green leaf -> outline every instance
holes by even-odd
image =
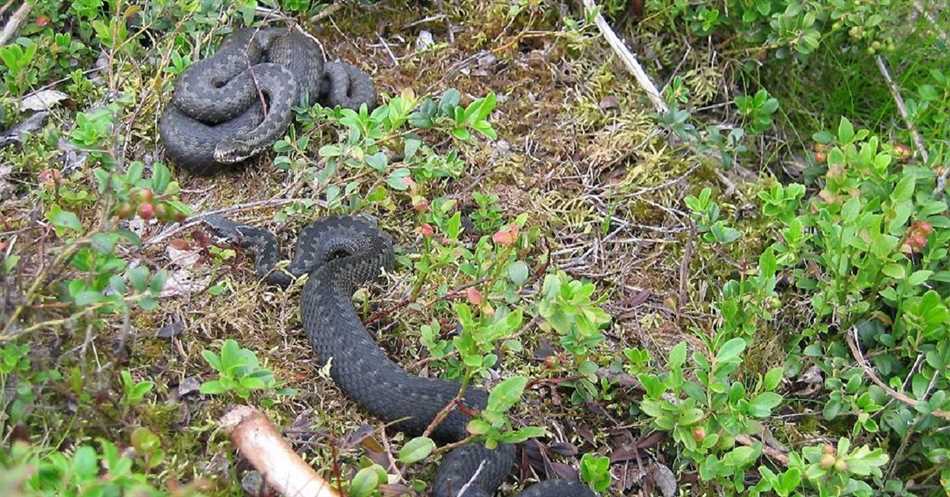
[[[694,424],[702,420],[705,414],[701,409],[695,408],[689,408],[691,409],[686,409],[681,412],[678,417],[677,424],[683,426],[689,426]]]
[[[512,444],[517,444],[532,438],[538,438],[546,435],[546,432],[543,428],[534,426],[530,426],[526,427],[520,428],[518,430],[510,431],[503,433],[499,438],[500,443]]]
[[[801,471],[797,468],[790,468],[779,476],[778,480],[778,484],[775,489],[782,497],[787,496],[798,487],[801,481]]]
[[[153,166],[153,172],[151,180],[153,192],[157,194],[164,194],[171,181],[171,174],[167,166],[160,162],[156,162]]]
[[[450,88],[443,93],[439,105],[439,110],[444,114],[449,114],[453,108],[457,106],[460,100],[461,96],[460,92],[454,88]]]
[[[783,377],[784,371],[782,367],[776,367],[769,370],[766,374],[764,378],[764,389],[768,391],[774,390],[778,386],[781,381]]]
[[[638,380],[644,388],[648,397],[658,399],[665,391],[665,385],[654,375],[649,373],[638,375]]]
[[[586,453],[582,456],[580,467],[581,478],[599,493],[605,492],[609,486],[611,481],[610,472],[610,457],[590,453]]]
[[[405,142],[403,156],[403,161],[409,162],[415,155],[417,151],[420,147],[422,143],[421,140],[413,138],[408,138]]]
[[[427,437],[417,437],[408,441],[400,450],[398,456],[399,461],[404,464],[412,464],[422,460],[429,456],[435,447],[434,441]]]
[[[409,187],[410,170],[406,168],[399,168],[391,172],[386,181],[388,185],[395,190],[400,191],[406,191]]]
[[[227,339],[223,343],[220,356],[223,369],[222,373],[230,373],[233,368],[242,366],[244,365],[243,356],[241,353],[241,348],[235,340],[231,339]]]
[[[102,254],[107,254],[111,252],[120,238],[118,233],[111,232],[107,233],[97,233],[91,237],[91,245],[96,251]]]
[[[509,280],[516,285],[519,286],[523,285],[527,281],[529,274],[529,269],[527,265],[524,261],[519,260],[509,264],[507,273]]]
[[[456,212],[446,223],[446,234],[451,240],[456,240],[460,234],[462,229],[461,224],[461,212]]]
[[[830,144],[834,140],[834,136],[829,132],[824,130],[815,133],[812,135],[812,139],[819,143],[826,144]]]
[[[891,194],[891,199],[895,204],[906,201],[911,200],[915,187],[915,178],[910,174],[904,174],[896,186]]]
[[[839,147],[834,147],[829,150],[827,158],[828,165],[833,166],[844,166],[846,161],[844,154]]]
[[[845,117],[841,117],[839,124],[838,131],[838,139],[839,143],[844,144],[850,144],[854,138],[855,133],[853,126],[849,120]]]
[[[69,229],[75,231],[80,231],[83,229],[78,217],[73,212],[61,209],[57,206],[55,206],[51,211],[50,220],[56,228]]]
[[[772,410],[780,404],[782,400],[782,396],[773,392],[765,392],[755,397],[749,404],[749,411],[752,416],[762,418],[769,416]]]
[[[388,157],[382,152],[378,152],[365,158],[365,162],[371,167],[379,172],[384,172],[388,165]]]
[[[491,390],[487,403],[487,410],[499,413],[507,412],[512,406],[520,400],[527,382],[527,378],[522,376],[513,376],[503,381],[497,385]]]
[[[497,98],[494,92],[489,92],[486,96],[481,99],[481,103],[475,121],[478,122],[485,121],[494,109],[496,105]]]
[[[685,341],[681,341],[670,351],[669,362],[669,369],[678,369],[685,363],[687,352],[687,345]]]
[[[377,488],[380,482],[378,471],[372,466],[361,469],[354,477],[351,481],[349,491],[347,495],[350,497],[369,497]]]
[[[844,205],[841,212],[842,216],[842,220],[846,223],[853,223],[857,218],[860,213],[861,207],[861,202],[860,197],[851,197]]]
[[[483,435],[491,431],[491,425],[483,419],[479,418],[474,418],[469,421],[466,428],[469,433],[476,435]]]
[[[216,380],[212,380],[203,383],[200,385],[199,390],[200,393],[206,395],[220,394],[229,390],[221,381]]]
[[[892,278],[900,280],[906,278],[906,270],[904,266],[900,264],[894,263],[889,263],[882,268],[882,272],[886,275]]]
[[[746,346],[745,340],[739,337],[736,337],[726,342],[720,349],[716,357],[716,361],[721,364],[735,360],[744,350]]]
[[[918,270],[911,274],[908,279],[908,283],[913,286],[917,286],[924,283],[932,276],[934,272],[929,270]]]
[[[321,158],[328,158],[337,157],[342,155],[342,151],[339,145],[329,144],[331,145],[324,145],[319,149],[318,153]]]
[[[147,280],[149,272],[148,268],[144,266],[137,266],[130,269],[127,274],[128,278],[134,289],[138,292],[144,292],[147,287]]]
[[[72,459],[72,471],[78,476],[80,481],[90,479],[94,477],[98,474],[98,459],[96,451],[91,447],[85,445],[78,448],[75,452]]]
[[[497,138],[497,134],[491,125],[488,121],[477,121],[470,126],[487,138],[491,140],[495,140]]]

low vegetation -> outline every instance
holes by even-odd
[[[946,190],[950,164],[950,12],[940,2],[921,0],[602,1],[594,11],[580,3],[522,0],[415,3],[295,0],[27,1],[6,3],[0,18],[17,33],[0,48],[0,147],[0,495],[262,495],[216,422],[231,403],[248,403],[263,409],[306,460],[351,497],[423,495],[445,450],[428,438],[391,433],[352,404],[314,364],[297,312],[300,281],[285,291],[265,286],[253,274],[253,254],[215,239],[199,218],[212,211],[277,231],[286,243],[308,222],[329,214],[369,213],[397,240],[397,266],[383,281],[353,296],[359,315],[387,353],[414,374],[443,377],[490,390],[489,406],[472,417],[469,442],[522,444],[522,470],[503,489],[507,496],[538,478],[580,478],[601,495],[950,496],[950,218]],[[373,74],[383,103],[373,111],[301,106],[287,135],[255,164],[215,178],[192,177],[165,160],[156,125],[178,74],[210,53],[234,26],[301,22],[330,52]],[[669,110],[659,114],[601,36],[594,19],[604,15],[657,84]]]

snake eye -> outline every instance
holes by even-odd
[[[343,248],[339,248],[334,250],[328,254],[327,260],[333,260],[338,258],[342,258],[351,255],[351,251],[347,250]]]

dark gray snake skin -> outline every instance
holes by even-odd
[[[178,165],[195,174],[208,175],[216,173],[227,165],[242,162],[264,151],[284,135],[293,118],[293,107],[301,102],[319,102],[325,105],[358,109],[364,102],[371,110],[376,104],[376,93],[371,79],[356,67],[342,62],[326,62],[320,46],[310,37],[295,29],[275,28],[247,28],[236,31],[225,40],[213,56],[194,63],[177,79],[172,99],[159,121],[159,131],[168,156]]]
[[[298,237],[293,258],[286,273],[273,270],[279,256],[277,240],[273,234],[258,228],[238,224],[219,216],[208,216],[204,220],[217,234],[256,252],[255,271],[266,282],[285,287],[295,278],[308,273],[308,279],[302,291],[301,304],[302,323],[322,366],[331,361],[330,376],[344,392],[372,415],[387,422],[401,420],[392,427],[413,436],[421,435],[440,410],[454,398],[460,388],[458,383],[412,375],[390,360],[365,329],[350,299],[358,287],[378,277],[383,270],[394,266],[393,243],[391,237],[367,220],[355,217],[331,217],[321,219],[304,228]],[[515,448],[511,445],[502,445],[495,449],[487,449],[481,444],[467,444],[448,452],[438,469],[433,486],[433,497],[459,497],[460,490],[472,479],[463,497],[490,497],[511,471],[515,462]],[[586,485],[578,481],[548,480],[529,487],[519,497],[597,497]],[[466,437],[467,415],[456,409],[433,431],[432,438],[439,444],[455,442]],[[483,409],[487,402],[487,391],[469,388],[463,402],[470,408]]]

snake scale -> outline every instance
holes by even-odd
[[[329,361],[331,378],[346,394],[372,415],[387,422],[398,421],[392,427],[411,436],[421,435],[440,410],[455,398],[459,388],[459,383],[412,375],[388,358],[363,325],[352,303],[352,296],[358,287],[378,277],[383,270],[394,266],[393,239],[372,222],[359,217],[328,217],[317,220],[302,230],[298,237],[292,260],[286,272],[274,271],[279,255],[278,243],[274,234],[259,228],[239,224],[218,215],[205,217],[205,222],[222,237],[255,252],[255,272],[267,283],[285,287],[294,279],[305,274],[309,276],[302,291],[300,307],[303,327],[322,367]],[[465,486],[464,497],[490,497],[512,470],[515,462],[515,447],[503,444],[492,450],[479,443],[469,443],[454,449],[445,456],[438,468],[432,488],[433,497],[457,497]],[[518,497],[597,497],[584,483],[566,480],[547,480],[527,488]],[[465,439],[468,415],[455,409],[433,430],[432,437],[440,445]],[[462,403],[473,409],[484,409],[489,395],[483,389],[467,389]]]
[[[211,175],[231,164],[240,163],[261,153],[283,136],[293,119],[293,106],[305,102],[357,109],[364,103],[372,110],[376,101],[376,93],[370,77],[349,63],[326,62],[321,47],[308,35],[296,29],[282,28],[245,28],[234,32],[221,45],[212,57],[200,60],[187,68],[176,81],[172,99],[159,121],[159,132],[168,156],[179,166],[199,175]]]

